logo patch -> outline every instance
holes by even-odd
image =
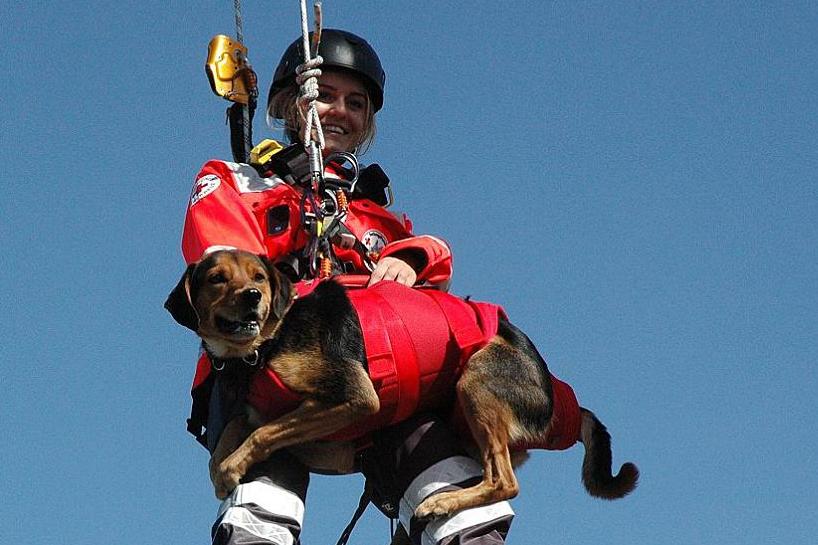
[[[190,205],[191,207],[218,188],[221,182],[218,176],[211,174],[199,178],[194,185],[190,199]]]
[[[361,240],[362,244],[366,247],[369,252],[380,253],[387,243],[387,240],[384,234],[376,230],[368,230],[363,235]]]

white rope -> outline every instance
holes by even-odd
[[[303,131],[303,141],[306,147],[312,142],[312,133],[314,128],[319,147],[324,148],[323,133],[315,102],[319,95],[318,78],[322,73],[320,67],[323,61],[322,57],[317,56],[306,61],[296,68],[296,81],[300,87],[300,95],[298,99],[299,108],[305,120],[305,125]]]
[[[299,110],[304,120],[303,143],[310,157],[310,163],[313,174],[319,176],[323,174],[323,167],[321,161],[321,151],[325,145],[323,133],[315,101],[319,97],[318,78],[321,74],[320,67],[323,61],[317,53],[317,46],[320,40],[321,24],[321,2],[315,2],[315,29],[316,57],[311,57],[306,0],[300,0],[302,32],[302,42],[304,53],[304,63],[296,67],[296,80],[300,87],[300,95],[298,99]],[[313,130],[315,134],[316,143],[313,139]]]

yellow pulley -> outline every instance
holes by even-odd
[[[216,35],[211,40],[208,46],[208,54],[205,69],[212,89],[215,94],[233,102],[248,105],[251,96],[257,96],[257,77],[247,61],[247,48],[241,43],[235,39],[225,35]]]

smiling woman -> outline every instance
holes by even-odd
[[[418,414],[395,426],[373,432],[370,444],[355,458],[378,496],[381,509],[394,519],[400,514],[403,530],[395,534],[395,543],[408,543],[410,534],[417,545],[454,541],[463,545],[501,545],[514,513],[506,501],[471,509],[429,522],[413,516],[415,508],[429,495],[471,485],[481,479],[481,465],[467,456],[446,425],[435,415]],[[274,161],[258,166],[210,160],[200,172],[187,211],[182,246],[188,265],[210,258],[218,249],[237,248],[265,257],[299,281],[310,278],[309,237],[304,225],[307,200],[304,187]],[[408,218],[395,216],[385,209],[388,180],[378,167],[367,185],[361,181],[372,166],[362,170],[355,190],[350,193],[343,222],[348,242],[332,240],[332,252],[338,262],[333,273],[368,275],[367,286],[386,280],[412,287],[419,284],[445,289],[451,278],[451,255],[447,244],[438,237],[413,235]],[[364,39],[346,31],[325,29],[317,52],[323,59],[315,107],[324,132],[325,176],[350,180],[353,175],[332,159],[334,152],[362,152],[375,135],[375,116],[382,106],[385,75],[376,52]],[[310,470],[323,468],[284,448],[251,468],[224,501],[213,529],[213,543],[224,545],[267,543],[291,545],[299,540]],[[236,386],[236,369],[219,365],[205,352],[199,360],[193,391],[194,405],[188,428],[212,451],[211,463],[225,456],[220,437],[231,435],[224,425],[246,415],[246,390]],[[307,158],[300,133],[304,125],[295,73],[303,74],[303,53],[300,38],[286,50],[275,72],[268,99],[267,117],[281,121],[292,144],[286,151],[301,160]],[[258,328],[254,315],[219,316],[214,329],[242,339]],[[223,490],[217,472],[210,474],[221,498],[231,490]],[[366,369],[367,361],[351,362]],[[217,274],[211,282],[224,282]],[[357,188],[369,185],[370,189],[362,192]]]
[[[325,141],[324,153],[328,155],[332,153],[344,151],[355,151],[364,140],[367,124],[374,125],[374,115],[372,115],[366,90],[357,78],[342,72],[334,72],[330,71],[322,76],[322,80],[319,86],[319,94],[317,109],[324,133]]]
[[[383,89],[385,82],[385,74],[376,53],[367,42],[351,33],[338,30],[326,29],[322,34],[320,52],[323,59],[321,76],[319,80],[319,96],[317,106],[327,145],[323,150],[325,156],[340,151],[364,153],[374,138],[376,130],[375,113],[383,106]],[[300,40],[296,40],[285,52],[275,72],[269,95],[267,111],[268,119],[281,121],[287,137],[293,142],[299,141],[304,118],[296,105],[299,89],[295,82],[295,69],[303,57]]]

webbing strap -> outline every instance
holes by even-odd
[[[486,334],[479,326],[475,316],[476,312],[470,304],[444,292],[428,290],[427,295],[436,302],[449,322],[453,336],[459,348],[467,354],[471,354],[475,346],[480,347],[487,343]]]
[[[397,366],[399,384],[397,410],[392,423],[403,421],[415,412],[418,406],[420,395],[420,371],[417,359],[418,355],[410,334],[404,322],[400,318],[400,314],[392,308],[392,304],[400,304],[400,301],[383,298],[384,306],[390,307],[391,311],[387,313],[384,323],[392,338],[393,349],[399,354],[404,365]]]
[[[243,159],[238,162],[247,162],[252,148],[252,125],[251,127],[252,114],[251,110],[254,110],[255,106],[254,100],[248,99],[248,104],[236,104],[241,112],[242,143],[240,144]],[[234,17],[236,28],[237,41],[241,44],[244,44],[243,23],[240,0],[234,0]],[[240,146],[234,146],[231,130],[231,146],[233,149],[235,159],[236,157],[236,148]],[[241,60],[243,64],[248,65],[247,60],[240,54]],[[232,130],[234,121],[231,116],[231,128]]]
[[[357,507],[350,521],[343,531],[336,545],[346,545],[356,524],[366,509],[371,500],[371,494],[369,488],[369,481],[365,481],[364,490],[361,496]]]
[[[355,298],[355,305],[364,335],[370,377],[378,389],[382,407],[395,407],[393,415],[386,414],[388,424],[399,422],[413,414],[417,408],[420,392],[420,377],[415,346],[399,314],[392,307],[392,303],[399,304],[391,299],[395,295],[389,292],[389,300],[376,287],[357,297],[355,291],[348,292],[351,298]],[[398,354],[403,364],[398,366],[396,360]]]

